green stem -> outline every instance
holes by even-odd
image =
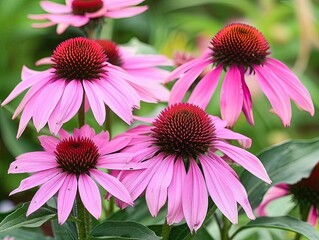
[[[168,240],[169,238],[170,233],[172,228],[169,224],[168,226],[166,219],[162,227],[162,240]]]
[[[230,239],[228,233],[231,225],[227,218],[224,215],[222,218],[223,222],[223,226],[221,230],[222,230],[221,233],[221,239],[224,240],[228,240]]]
[[[76,199],[77,215],[78,221],[76,222],[77,226],[78,240],[86,240],[87,238],[85,222],[85,209],[83,204],[81,200],[79,195],[77,195]]]
[[[310,206],[299,205],[299,215],[301,220],[303,221],[307,221],[308,214],[310,210]],[[302,238],[302,234],[298,233],[296,233],[294,240],[300,240]]]
[[[81,106],[78,113],[78,124],[80,128],[85,125],[85,96],[83,93],[83,97]]]
[[[111,116],[112,112],[108,106],[105,106],[106,112],[106,119],[103,126],[103,130],[108,131],[110,135],[110,139],[111,137]]]

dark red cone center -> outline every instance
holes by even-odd
[[[108,59],[108,62],[112,64],[117,66],[121,66],[123,62],[122,61],[120,54],[119,48],[118,48],[117,44],[112,41],[108,40],[96,40],[97,43],[100,44],[104,51]]]
[[[77,15],[85,15],[85,13],[92,13],[96,12],[102,8],[103,6],[103,0],[73,0],[72,5],[72,9],[74,14]]]

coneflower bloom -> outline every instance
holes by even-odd
[[[261,216],[267,216],[266,208],[268,204],[275,200],[284,196],[291,195],[293,199],[302,211],[309,211],[307,222],[312,225],[316,226],[318,222],[319,206],[319,162],[312,171],[309,177],[301,179],[301,180],[294,184],[288,184],[282,183],[270,188],[264,197],[263,201],[257,208],[257,214]]]
[[[98,123],[102,125],[105,120],[106,115],[105,106],[106,105],[125,122],[129,124],[133,121],[132,109],[139,106],[140,97],[127,81],[130,77],[124,72],[107,63],[107,57],[102,47],[94,41],[80,37],[63,41],[55,50],[52,56],[52,66],[47,70],[38,72],[23,68],[22,73],[22,80],[7,98],[3,101],[2,105],[6,104],[12,100],[26,89],[30,88],[15,112],[13,118],[22,112],[21,118],[18,131],[18,138],[22,133],[32,117],[37,131],[44,127],[47,122],[52,133],[56,134],[64,123],[70,120],[79,110],[83,102],[89,105]]]
[[[250,124],[254,124],[252,109],[253,104],[250,92],[245,80],[245,74],[254,74],[262,90],[272,105],[273,112],[279,116],[284,126],[289,126],[291,119],[291,111],[290,98],[302,109],[314,116],[314,107],[309,93],[292,71],[283,63],[273,58],[269,57],[269,44],[262,34],[255,28],[249,25],[240,23],[233,23],[225,27],[216,34],[211,41],[211,46],[203,55],[176,68],[171,74],[168,80],[178,79],[172,89],[169,104],[180,102],[191,85],[207,66],[214,65],[213,70],[206,74],[200,81],[190,95],[188,102],[196,104],[203,108],[206,108],[217,86],[223,68],[226,72],[222,87],[220,96],[221,114],[222,118],[227,121],[227,126],[233,126],[242,111]]]
[[[19,187],[9,194],[13,194],[30,189],[37,186],[42,185],[32,199],[27,212],[27,216],[33,213],[48,201],[53,196],[58,192],[57,197],[57,202],[58,220],[60,224],[64,223],[68,217],[72,209],[77,192],[86,209],[97,219],[101,216],[101,196],[96,182],[100,184],[105,190],[117,198],[131,205],[133,204],[132,199],[128,191],[118,179],[101,170],[101,169],[111,169],[115,170],[132,169],[142,166],[134,163],[130,164],[130,155],[123,153],[113,153],[120,149],[122,145],[115,141],[109,141],[109,136],[108,132],[102,132],[96,135],[94,130],[87,125],[85,125],[79,129],[75,129],[72,135],[61,129],[59,133],[60,139],[50,136],[40,136],[39,139],[44,151],[31,152],[23,154],[17,157],[15,161],[11,163],[8,173],[34,173],[21,182]]]
[[[216,117],[210,116],[201,108],[192,104],[184,103],[179,103],[164,109],[153,122],[151,126],[145,125],[137,126],[117,138],[131,138],[130,142],[122,152],[131,153],[133,157],[132,162],[142,162],[148,166],[145,170],[122,171],[116,174],[119,179],[128,189],[134,200],[145,191],[147,205],[152,216],[156,216],[167,200],[168,204],[167,220],[168,224],[179,223],[184,217],[191,231],[197,231],[203,223],[208,207],[208,193],[218,208],[231,222],[236,223],[238,218],[237,203],[241,205],[250,219],[255,218],[248,200],[247,194],[236,173],[227,163],[230,159],[243,167],[267,183],[271,182],[263,166],[257,157],[245,150],[227,143],[227,139],[239,140],[246,147],[250,147],[251,139],[225,128],[225,122]],[[126,207],[125,203],[117,202],[122,207]]]
[[[110,18],[114,19],[130,17],[137,15],[147,10],[149,8],[146,6],[134,6],[139,4],[145,0],[66,0],[65,5],[49,1],[41,1],[40,4],[43,10],[47,12],[46,14],[37,14],[27,16],[31,19],[36,20],[45,20],[48,22],[38,23],[34,23],[32,26],[35,28],[43,28],[52,26],[57,25],[57,33],[61,34],[70,26],[76,27],[80,27],[84,26],[89,23],[89,21],[93,19],[106,18]]]

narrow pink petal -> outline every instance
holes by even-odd
[[[197,58],[187,62],[173,70],[170,74],[167,79],[164,83],[167,83],[171,81],[181,77],[187,72],[195,66],[201,61],[201,58]]]
[[[58,25],[57,23],[57,27],[56,31],[58,35],[61,35],[64,31],[65,33],[65,30],[71,25],[69,24],[63,23],[59,23]]]
[[[1,106],[4,106],[20,94],[25,90],[35,84],[41,81],[50,81],[50,80],[52,77],[52,69],[51,69],[38,73],[37,75],[33,75],[29,77],[31,78],[26,79],[19,83],[9,95],[1,104]]]
[[[59,142],[60,141],[56,138],[55,137],[42,135],[38,137],[39,140],[41,145],[45,151],[50,153],[53,154],[56,149],[56,147]]]
[[[48,120],[48,125],[50,132],[54,135],[58,135],[58,133],[61,128],[63,124],[63,123],[57,121],[58,115],[60,115],[60,109],[61,101],[59,101],[56,106],[52,113],[51,114]]]
[[[29,19],[36,20],[46,20],[47,18],[50,14],[29,14],[28,17]]]
[[[92,137],[93,142],[99,147],[100,150],[104,145],[109,143],[109,141],[110,137],[109,132],[105,131],[105,132],[103,131],[98,134]],[[100,153],[101,155],[101,152]]]
[[[65,130],[64,129],[60,129],[58,134],[59,134],[61,140],[66,139],[72,136]]]
[[[87,17],[80,15],[68,14],[70,15],[64,14],[63,15],[57,14],[47,14],[46,19],[47,19],[57,24],[61,24],[65,25],[65,24],[74,26],[75,27],[80,27],[88,23],[90,19]]]
[[[101,96],[100,95],[100,91],[97,85],[96,84],[89,81],[83,81],[83,85],[85,90],[86,95],[90,104],[93,114],[99,125],[102,126],[105,120],[106,114],[105,110],[105,106]]]
[[[318,222],[318,211],[316,205],[312,205],[307,219],[307,222],[313,226],[316,227]]]
[[[132,153],[114,153],[109,155],[101,156],[98,160],[96,167],[101,168],[116,170],[133,170],[142,169],[146,168],[145,164],[143,164],[139,162],[131,162],[131,161],[133,157]]]
[[[101,208],[102,204],[101,203],[101,198],[99,190],[95,182],[86,174],[81,174],[78,179],[78,187],[80,196],[83,203],[86,209],[90,212],[92,216],[98,219],[100,218],[102,209]]]
[[[169,71],[163,69],[157,68],[146,68],[148,69],[143,68],[141,69],[125,69],[128,73],[129,75],[134,76],[136,77],[134,78],[140,79],[144,82],[158,82],[164,84],[165,80],[166,80],[170,73]]]
[[[50,65],[53,64],[52,58],[50,57],[46,57],[41,59],[40,59],[37,61],[36,61],[35,65],[37,66],[44,65],[48,65],[46,64]]]
[[[64,81],[61,81],[57,80],[55,81],[54,81],[48,85],[43,89],[41,91],[37,97],[37,102],[36,106],[33,107],[37,110],[35,110],[33,116],[33,121],[37,131],[40,131],[48,121],[49,118],[52,113],[60,100],[64,90],[65,86],[65,85]],[[47,100],[50,99],[50,101]]]
[[[279,79],[280,80],[283,87],[291,98],[295,101],[298,106],[302,109],[309,112],[312,117],[314,114],[314,106],[310,95],[308,91],[302,84],[295,74],[286,66],[281,62],[275,59],[270,58],[269,57],[265,63],[265,66],[271,70]]]
[[[265,195],[261,203],[256,209],[256,213],[260,216],[265,216],[267,215],[266,210],[266,208],[270,202],[274,201],[276,199],[280,198],[289,194],[289,190],[281,187],[275,186],[273,187],[271,187]]]
[[[206,109],[206,108],[210,101],[213,95],[218,84],[218,83],[223,66],[221,65],[216,68],[204,76],[200,81],[192,92],[188,101],[190,103],[196,104],[196,105],[201,107],[202,109]]]
[[[132,138],[127,136],[128,137],[120,137],[113,139],[109,142],[100,148],[99,151],[102,154],[108,154],[114,152],[116,152],[122,149],[128,145],[131,142]]]
[[[258,80],[262,90],[264,92],[271,104],[275,113],[279,116],[284,126],[288,126],[290,125],[291,115],[291,109],[289,96],[287,94],[285,89],[279,84],[274,81],[274,75],[265,68],[259,66],[255,66],[254,69]]]
[[[57,167],[58,165],[55,158],[55,155],[45,152],[27,152],[29,153],[25,153],[18,156],[15,161],[11,163],[9,168],[8,173],[18,173],[33,172],[37,172]]]
[[[118,9],[128,7],[135,5],[137,5],[143,2],[145,0],[119,0],[115,1],[108,1],[107,5],[109,9]]]
[[[183,183],[185,182],[186,172],[186,170],[182,159],[177,159],[174,165],[174,169],[171,184],[169,185],[168,192],[168,202],[167,219],[167,223],[169,224],[178,223],[183,219],[182,198],[182,192],[184,187]]]
[[[21,75],[22,82],[23,81],[29,78],[30,78],[30,77],[38,74],[42,72],[41,71],[37,71],[30,69],[24,65],[22,68]]]
[[[153,123],[155,119],[154,117],[148,118],[147,117],[133,116],[133,119],[139,121],[146,123]]]
[[[61,170],[57,168],[53,168],[53,169],[46,170],[38,172],[22,180],[19,186],[19,187],[12,191],[9,195],[12,195],[32,188],[42,184],[48,181],[52,178],[54,177],[61,172]]]
[[[138,7],[133,7],[116,10],[113,10],[106,12],[105,17],[117,19],[118,18],[125,18],[134,16],[139,14],[142,13],[148,9],[148,7],[146,6],[140,6]]]
[[[247,85],[245,81],[244,74],[244,70],[240,69],[241,73],[241,77],[243,93],[243,106],[242,110],[249,124],[254,125],[254,121],[252,107],[253,106],[252,101],[251,95]]]
[[[217,141],[215,142],[214,143],[214,147],[218,149],[225,154],[231,159],[236,162],[242,166],[257,177],[264,181],[268,183],[272,183],[264,167],[258,158],[249,152],[245,150],[240,148],[221,141]]]
[[[243,105],[243,93],[241,79],[241,75],[239,70],[237,66],[231,66],[226,73],[224,81],[222,87],[221,92],[220,103],[221,113],[222,119],[226,120],[228,126],[232,127],[237,120],[241,112]]]
[[[171,91],[171,95],[169,101],[169,105],[173,105],[172,104],[181,102],[187,91],[192,84],[209,63],[210,62],[201,61],[201,58],[194,66],[181,77],[180,78],[174,85]]]
[[[155,217],[158,213],[159,211],[165,203],[167,198],[167,191],[172,179],[174,166],[174,158],[172,157],[166,157],[168,158],[162,160],[156,171],[156,174],[154,174],[149,183],[146,189],[146,193],[145,196],[148,207],[151,214],[151,215]]]
[[[59,190],[65,179],[67,175],[67,173],[60,173],[48,181],[49,182],[44,183],[36,193],[32,199],[29,206],[26,216],[28,216],[38,209],[43,205]]]
[[[116,178],[111,175],[95,169],[91,169],[90,172],[91,176],[109,193],[120,200],[130,205],[133,205],[133,201],[131,196],[130,194],[124,185]]]
[[[205,218],[207,212],[208,206],[208,196],[205,181],[202,173],[197,164],[194,160],[191,160],[188,172],[185,178],[182,195],[182,203],[183,211],[187,224],[189,227],[191,232],[196,231],[201,227]]]
[[[33,111],[34,111],[33,107],[36,103],[36,98],[31,98],[26,105],[24,111],[22,113],[19,124],[17,135],[17,139],[19,138],[27,126],[29,121],[30,121],[33,115]]]
[[[67,219],[73,207],[73,206],[77,191],[77,179],[75,175],[73,174],[69,174],[65,179],[63,184],[60,189],[58,195],[57,205],[58,215],[58,223],[62,225]]]
[[[95,12],[91,13],[85,13],[85,17],[92,18],[90,19],[95,18],[103,17],[109,8],[107,3],[107,8],[104,6]]]
[[[49,1],[41,1],[40,4],[43,9],[44,10],[49,13],[58,14],[69,13],[73,10],[68,7],[68,6],[53,2]]]
[[[86,137],[92,139],[95,135],[96,137],[95,130],[92,128],[87,124],[86,124],[84,125],[79,129],[78,128],[74,129],[74,131],[73,135],[75,138],[80,137]]]
[[[232,130],[225,128],[216,128],[215,133],[217,138],[231,140],[238,140],[239,143],[245,148],[250,148],[252,143],[252,140],[244,135],[234,132]]]
[[[208,190],[212,199],[220,211],[234,224],[238,224],[238,218],[237,203],[233,192],[231,188],[232,185],[228,185],[228,181],[225,181],[225,176],[229,171],[221,167],[222,166],[214,162],[214,160],[207,157],[203,155],[200,159],[203,169],[205,177]],[[230,173],[231,176],[234,177],[232,173]]]

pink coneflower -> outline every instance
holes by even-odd
[[[144,192],[149,210],[152,216],[156,216],[168,198],[168,207],[167,220],[168,224],[179,223],[184,217],[191,231],[198,230],[202,224],[206,215],[208,206],[208,193],[218,208],[231,222],[236,223],[238,218],[237,203],[241,205],[250,219],[255,219],[245,190],[235,172],[226,162],[231,159],[261,179],[269,183],[271,182],[263,166],[258,158],[243,149],[229,144],[225,139],[233,139],[238,140],[246,147],[251,146],[251,139],[225,128],[226,124],[218,118],[209,115],[199,107],[188,103],[179,103],[164,109],[153,122],[151,126],[142,125],[134,128],[121,136],[132,139],[124,151],[133,155],[132,162],[142,162],[147,165],[148,169],[121,172],[116,174],[120,180],[128,189],[134,200]],[[122,208],[127,205],[119,203]]]
[[[307,211],[309,212],[307,222],[315,227],[318,223],[319,205],[319,162],[312,171],[309,177],[301,179],[300,181],[294,184],[286,184],[282,183],[275,186],[271,188],[266,194],[262,202],[256,210],[258,215],[263,216],[267,216],[266,209],[268,204],[277,199],[287,195],[292,195],[294,200],[299,206],[302,212]]]
[[[49,22],[40,23],[36,23],[32,25],[35,28],[43,28],[52,26],[57,25],[57,33],[61,34],[70,26],[76,27],[80,27],[84,26],[89,23],[90,20],[102,18],[112,18],[114,19],[130,17],[137,15],[147,10],[149,8],[146,6],[134,6],[139,4],[145,0],[66,0],[66,5],[61,4],[49,1],[41,1],[40,4],[43,9],[49,13],[45,14],[28,15],[30,19],[39,20],[46,20]]]
[[[168,79],[172,80],[179,77],[179,79],[173,87],[170,99],[170,104],[180,102],[191,85],[206,67],[212,63],[215,67],[201,79],[190,96],[188,102],[197,104],[203,108],[206,108],[217,86],[223,68],[226,72],[220,95],[221,113],[222,118],[227,121],[227,126],[233,126],[242,111],[250,124],[254,124],[252,109],[252,101],[250,92],[245,81],[245,74],[254,74],[262,90],[272,105],[273,112],[279,116],[284,126],[289,126],[291,118],[291,111],[290,98],[302,109],[314,116],[314,107],[309,93],[292,71],[290,71],[286,65],[276,59],[269,57],[269,44],[262,34],[255,27],[240,23],[234,23],[225,27],[214,36],[211,42],[211,48],[198,58],[188,62],[174,70]]]
[[[118,179],[100,170],[100,168],[118,170],[139,168],[141,165],[132,164],[128,163],[131,159],[130,155],[123,153],[113,153],[120,149],[122,145],[115,141],[109,141],[109,136],[108,132],[102,132],[99,134],[95,134],[94,130],[87,125],[85,125],[79,129],[75,129],[72,136],[62,129],[60,130],[60,139],[49,136],[40,136],[39,139],[44,151],[31,152],[23,154],[17,157],[15,161],[11,163],[8,173],[33,173],[33,175],[23,180],[18,188],[9,194],[14,194],[41,185],[40,189],[36,193],[31,201],[30,205],[27,212],[27,216],[33,213],[49,200],[54,195],[58,192],[57,201],[58,220],[60,224],[64,223],[71,212],[76,195],[78,193],[86,209],[97,219],[101,216],[101,198],[100,193],[95,181],[101,185],[105,190],[117,198],[131,205],[133,204],[132,199],[128,191]]]
[[[25,90],[30,88],[15,112],[13,118],[22,112],[18,133],[18,138],[26,127],[31,117],[38,132],[47,122],[52,133],[56,134],[63,124],[68,121],[78,112],[83,101],[90,106],[97,122],[102,125],[105,120],[106,115],[105,106],[106,105],[123,120],[129,124],[132,122],[132,109],[139,106],[140,97],[136,91],[128,82],[129,76],[112,65],[106,62],[107,58],[101,46],[94,41],[81,37],[63,41],[55,50],[52,57],[52,67],[47,70],[40,72],[36,72],[23,67],[22,74],[22,82],[18,84],[9,96],[3,101],[2,105],[5,105]]]

